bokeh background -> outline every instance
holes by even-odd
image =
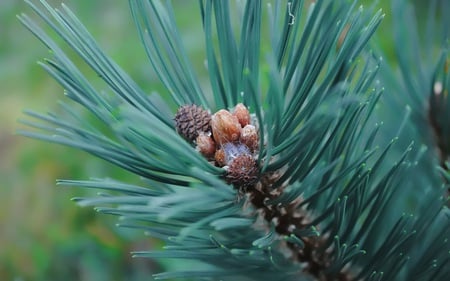
[[[110,177],[132,182],[139,181],[136,177],[84,153],[65,147],[44,143],[17,135],[16,131],[26,127],[17,121],[24,118],[23,109],[30,109],[41,113],[58,111],[57,101],[63,98],[63,89],[55,82],[37,65],[37,61],[49,56],[48,52],[18,20],[15,16],[23,12],[37,19],[24,1],[12,0],[1,0],[0,5],[0,207],[0,280],[149,280],[151,273],[159,272],[165,265],[157,264],[145,259],[131,259],[130,251],[161,247],[160,243],[133,231],[115,227],[116,218],[97,214],[90,207],[82,208],[69,200],[73,197],[90,195],[88,191],[75,188],[57,187],[54,182],[56,178],[77,179],[87,179],[91,177]],[[96,0],[66,1],[65,3],[73,10],[108,54],[120,65],[146,90],[160,90],[161,86],[151,69],[141,45],[130,14],[127,1]],[[182,11],[179,24],[186,31],[197,30],[195,34],[185,33],[185,43],[193,56],[200,56],[197,37],[202,37],[199,21],[192,21],[191,17],[197,12],[197,1],[178,5],[177,10]],[[59,6],[61,1],[48,1],[54,6]]]
[[[111,177],[137,183],[137,178],[85,153],[61,146],[49,144],[15,135],[16,131],[25,127],[17,121],[24,117],[22,110],[31,109],[39,112],[58,111],[57,100],[63,98],[61,88],[37,65],[37,61],[49,55],[47,51],[17,20],[16,15],[24,12],[31,15],[31,10],[23,0],[0,0],[0,280],[151,280],[150,274],[161,271],[170,261],[162,264],[143,259],[132,259],[129,251],[162,247],[159,242],[146,237],[141,233],[114,227],[116,218],[97,214],[90,208],[81,208],[71,201],[71,197],[89,195],[87,191],[75,188],[57,187],[54,182],[56,178],[85,179],[92,177]],[[64,1],[80,18],[107,53],[147,91],[158,90],[165,94],[151,68],[139,41],[126,1],[94,0]],[[203,68],[203,38],[198,8],[198,1],[173,1],[183,40],[196,67]],[[393,55],[389,33],[391,20],[389,11],[390,1],[380,1],[379,6],[386,10],[386,18],[377,37],[389,57]],[[59,5],[59,1],[51,0],[52,5]]]

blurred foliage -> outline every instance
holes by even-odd
[[[86,154],[56,146],[51,146],[13,135],[20,125],[16,122],[24,108],[32,108],[50,112],[56,108],[55,99],[61,97],[62,89],[36,64],[36,60],[45,56],[47,52],[28,31],[24,29],[16,19],[16,14],[29,10],[23,1],[8,0],[0,2],[0,81],[2,88],[0,107],[0,175],[1,179],[0,194],[0,280],[141,280],[159,266],[146,261],[131,261],[130,251],[140,248],[159,247],[158,242],[115,227],[112,219],[97,216],[90,208],[83,209],[70,202],[71,197],[82,194],[68,189],[56,188],[54,183],[56,178],[87,178],[93,175],[101,177],[113,176],[135,181],[134,177],[117,168],[94,159]],[[145,56],[139,44],[124,44],[120,42],[138,42],[132,21],[127,12],[128,8],[126,1],[119,1],[111,6],[108,1],[78,1],[69,4],[83,20],[94,35],[117,62],[127,68],[135,79],[143,84],[151,85],[148,80],[155,80],[154,76],[146,71]]]
[[[55,188],[55,178],[85,179],[91,176],[102,177],[112,176],[130,182],[137,181],[135,177],[113,166],[77,151],[15,136],[13,132],[21,126],[15,121],[22,116],[21,111],[27,107],[39,112],[58,111],[54,99],[61,97],[62,89],[36,64],[36,60],[45,56],[47,52],[17,20],[15,15],[28,10],[24,1],[2,0],[0,4],[0,84],[2,89],[0,99],[0,215],[0,280],[148,280],[150,274],[159,271],[160,266],[147,260],[131,260],[130,251],[138,249],[142,250],[160,246],[159,242],[146,238],[141,234],[113,227],[115,219],[97,215],[89,208],[83,209],[70,202],[71,197],[82,195],[79,190]],[[162,89],[145,56],[128,10],[127,1],[99,0],[95,1],[81,0],[67,3],[109,54],[120,65],[147,91]],[[179,27],[186,31],[182,35],[185,44],[198,69],[203,69],[204,56],[201,51],[203,37],[198,14],[197,1],[180,1],[175,5]],[[376,38],[377,42],[385,51],[388,59],[394,55],[391,46],[389,1],[382,1],[378,4],[386,11],[386,18]],[[53,6],[60,2],[49,1]]]

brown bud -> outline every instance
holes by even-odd
[[[176,123],[176,128],[177,132],[191,142],[192,142],[196,139],[200,132],[205,132],[210,131],[210,124],[211,116],[209,112],[194,104],[188,105],[181,106],[178,110],[174,119]]]
[[[221,148],[216,151],[214,156],[217,166],[222,167],[226,165],[226,157],[224,149]]]
[[[259,145],[259,139],[257,131],[255,126],[251,125],[246,125],[241,131],[240,142],[244,144],[249,148],[251,152],[253,152],[257,150]]]
[[[226,176],[225,177],[226,181],[231,184],[238,188],[247,187],[253,184],[257,181],[258,175],[258,170],[256,161],[249,155],[245,154],[242,154],[231,161],[229,164]]]
[[[233,112],[233,115],[236,116],[241,126],[241,127],[245,127],[246,125],[250,124],[251,120],[250,114],[248,110],[244,104],[240,103],[238,104],[237,104]]]
[[[211,118],[211,126],[214,139],[218,144],[223,144],[227,142],[232,142],[238,140],[240,135],[241,127],[237,117],[233,116],[229,111],[222,109],[215,113]]]
[[[207,133],[201,132],[196,139],[196,143],[197,145],[196,149],[203,155],[208,159],[213,158],[216,150],[216,145],[213,139]]]

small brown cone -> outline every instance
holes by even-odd
[[[244,154],[239,156],[232,160],[229,164],[227,173],[225,177],[227,182],[234,185],[237,188],[244,188],[252,185],[257,182],[258,176],[258,170],[256,161],[252,157],[251,155]]]
[[[198,106],[194,104],[190,105],[185,105],[180,107],[177,112],[174,119],[176,123],[176,129],[178,133],[191,142],[193,142],[198,136],[200,132],[206,132],[210,131],[210,126],[211,116],[209,112]]]

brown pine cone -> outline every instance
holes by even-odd
[[[185,105],[180,107],[177,112],[174,119],[176,123],[176,129],[178,133],[191,142],[193,142],[198,137],[200,132],[207,132],[211,130],[210,124],[211,118],[210,113],[199,106],[194,104],[190,105]]]
[[[234,185],[237,188],[245,188],[252,185],[257,181],[258,177],[258,170],[256,162],[251,155],[246,154],[242,154],[233,159],[229,164],[227,173],[225,177],[227,182]]]

